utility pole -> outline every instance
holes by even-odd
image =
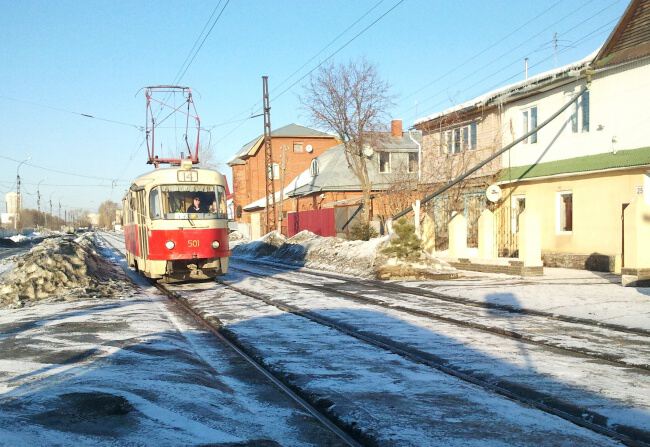
[[[41,209],[40,207],[41,203],[40,184],[45,180],[43,179],[38,182],[37,189],[37,211],[38,211],[36,219],[36,223],[37,227],[40,225],[41,215]]]
[[[20,218],[21,202],[21,190],[20,192],[21,180],[19,174],[17,173],[16,185],[17,185],[16,189],[17,193],[16,202],[16,216],[14,220],[15,228],[13,228],[17,231],[19,226],[18,222]]]
[[[61,203],[59,198],[58,207],[58,218],[61,219]]]
[[[280,234],[282,229],[283,213],[283,192],[285,185],[286,168],[287,160],[286,162],[288,146],[286,145],[282,145],[281,150],[280,176],[280,192],[279,201],[278,218],[277,229]]]
[[[268,76],[263,76],[263,100],[264,122],[265,165],[266,169],[266,227],[266,233],[272,231],[276,226],[276,212],[275,201],[274,178],[272,152],[271,137],[270,107],[268,85]]]

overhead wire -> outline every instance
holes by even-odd
[[[403,98],[401,100],[406,100],[417,94],[461,68],[469,63],[477,61],[476,59],[521,30],[532,22],[538,19],[561,3],[563,0],[559,0],[524,23],[507,34],[478,52],[466,59],[461,63],[455,66],[433,80],[424,85]],[[595,0],[589,0],[586,4],[587,4]]]
[[[52,106],[28,100],[10,97],[4,95],[0,95],[0,99],[4,99],[10,101],[28,104],[34,106],[53,110],[64,113],[72,114],[86,118],[93,119],[114,124],[131,127],[139,130],[143,130],[143,127],[135,124],[130,123],[112,119],[101,117],[86,113],[79,112],[59,107]]]
[[[455,82],[458,83],[473,77],[479,72],[485,69],[513,51],[523,46],[527,42],[525,41],[494,58],[489,62],[480,66],[475,70]],[[516,64],[521,63],[521,58],[518,58],[507,65],[502,67],[489,75],[484,77],[479,81],[464,89],[466,91],[476,86],[482,82]],[[570,28],[573,30],[599,15],[622,0],[616,0],[585,19],[574,25]],[[529,38],[527,40],[537,37],[552,27],[563,21],[583,8],[584,4],[567,14],[561,19],[546,27]],[[441,90],[430,96],[424,99],[416,105],[407,108],[406,111],[411,111],[421,106],[432,99],[441,95],[446,90]],[[438,103],[430,107],[435,107],[446,102],[446,100]],[[604,26],[607,26],[618,19],[609,22]],[[509,79],[516,77],[518,75],[512,75]],[[534,68],[532,66],[528,68]]]
[[[22,160],[18,160],[13,158],[0,155],[0,158],[11,161],[16,163],[20,163],[22,162],[25,166],[29,166],[38,169],[59,174],[91,179],[111,181],[114,180],[106,177],[94,176],[90,176],[82,174],[50,168],[39,165],[29,162],[25,162]]]
[[[372,27],[406,0],[398,0],[394,5],[365,27],[324,59],[318,64],[279,93],[272,98],[275,100],[279,98],[337,54]],[[383,0],[376,4],[369,10],[367,11],[357,20],[328,44],[324,49],[320,51],[298,70],[300,70],[319,55],[334,42],[339,39],[341,35],[345,33],[365,17],[373,10],[383,2]],[[227,133],[215,142],[215,145],[222,141],[239,129],[251,118],[257,116],[256,113],[260,110],[256,110],[252,112],[250,117],[241,119],[240,124]],[[293,72],[288,78],[289,80],[297,72]],[[255,107],[260,102],[258,101],[252,106]],[[286,83],[286,80],[280,83]],[[232,122],[237,122],[237,119]]]

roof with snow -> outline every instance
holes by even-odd
[[[558,68],[546,71],[534,76],[530,77],[526,80],[520,81],[501,87],[444,110],[416,120],[414,126],[442,117],[451,113],[463,111],[469,109],[488,105],[489,104],[504,103],[516,96],[537,89],[541,85],[549,84],[561,79],[565,79],[575,74],[590,65],[598,53],[600,48],[586,57],[576,62],[571,63]]]
[[[286,137],[311,138],[335,138],[333,135],[314,129],[293,123],[284,126],[271,131],[271,137],[282,138]],[[260,135],[242,146],[240,149],[227,163],[232,166],[233,165],[242,164],[244,159],[255,154],[261,145],[264,139],[263,135]]]

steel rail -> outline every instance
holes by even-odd
[[[216,317],[212,317],[210,322],[198,312],[179,294],[168,287],[174,284],[161,284],[151,280],[152,285],[181,308],[186,313],[223,343],[230,348],[292,400],[311,415],[344,443],[352,447],[362,447],[360,443],[333,421],[286,384],[258,361],[241,346],[233,335],[223,329],[221,322]],[[114,248],[118,248],[102,235],[98,236]]]
[[[620,367],[641,369],[650,372],[650,365],[631,364],[621,360],[619,357],[589,350],[562,346],[538,340],[533,337],[514,330],[487,326],[483,324],[464,320],[428,311],[388,303],[379,299],[369,298],[361,294],[341,290],[325,285],[317,285],[293,281],[285,278],[274,277],[271,279],[314,290],[323,290],[333,294],[345,297],[357,302],[405,313],[411,315],[437,320],[454,325],[478,330],[499,336],[524,342],[532,345],[539,346],[556,351],[607,362]],[[269,278],[268,276],[252,271],[230,265],[230,270],[237,270],[263,278]]]
[[[292,271],[297,272],[300,267],[300,273],[320,277],[345,281],[355,280],[360,284],[381,288],[419,297],[425,297],[467,306],[489,309],[502,310],[510,313],[543,317],[548,319],[578,324],[620,332],[650,337],[650,331],[642,328],[635,328],[578,317],[562,315],[544,311],[517,307],[505,304],[480,302],[465,298],[453,296],[427,290],[414,290],[414,288],[392,283],[369,279],[352,278],[332,273],[317,271],[294,265],[272,262],[256,259],[244,259],[233,257],[234,261],[267,266],[283,272]]]
[[[486,381],[480,378],[447,366],[444,361],[436,356],[402,344],[393,342],[382,337],[368,335],[348,325],[339,323],[329,318],[320,316],[309,311],[268,298],[258,293],[251,292],[218,279],[217,282],[238,293],[263,302],[280,310],[298,316],[340,332],[371,345],[402,357],[416,363],[430,367],[469,383],[490,391],[514,401],[561,418],[591,431],[619,441],[626,445],[634,447],[650,447],[650,434],[641,433],[633,427],[618,426],[621,432],[591,421],[606,421],[606,417],[587,409],[578,407],[569,403],[531,388],[503,381],[497,384]],[[635,433],[644,439],[635,439],[625,433]],[[544,402],[553,402],[554,406]]]

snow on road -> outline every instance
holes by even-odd
[[[206,316],[218,317],[245,346],[251,349],[269,365],[329,409],[349,425],[357,427],[381,445],[399,445],[488,446],[505,445],[601,446],[618,444],[560,419],[520,405],[433,369],[404,359],[331,329],[257,301],[221,286],[200,288],[186,285],[173,287]],[[275,288],[259,283],[255,287],[277,297],[302,299],[304,291]],[[226,278],[240,285],[254,280],[229,274]],[[367,315],[368,324],[380,323],[385,314]],[[394,334],[390,331],[385,334],[392,338]]]
[[[136,293],[116,299],[81,300],[76,302],[49,302],[22,309],[0,310],[0,445],[175,445],[233,443],[256,445],[337,445],[336,439],[302,410],[298,408],[232,351],[216,342],[214,337],[178,312],[152,289],[142,289]]]

